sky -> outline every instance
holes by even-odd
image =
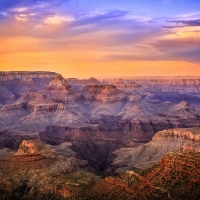
[[[119,77],[142,76],[200,76],[200,0],[91,0],[0,0],[0,71],[52,71],[60,73],[65,77],[89,78],[90,77]]]

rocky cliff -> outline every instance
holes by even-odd
[[[107,173],[117,173],[121,174],[128,170],[132,170],[143,169],[150,167],[157,163],[163,156],[172,151],[187,152],[200,152],[200,139],[199,141],[200,133],[200,128],[186,128],[172,129],[161,131],[155,134],[155,135],[149,143],[141,145],[137,147],[122,148],[113,152],[116,157],[113,161],[110,168],[107,171]]]
[[[90,175],[86,174],[77,173],[78,168],[74,159],[68,157],[68,158],[58,155],[55,150],[47,146],[39,140],[30,140],[28,141],[23,141],[20,146],[18,152],[12,156],[4,159],[0,159],[0,173],[1,177],[0,184],[0,199],[4,198],[9,199],[11,198],[16,200],[24,198],[27,199],[44,199],[50,196],[54,199],[68,197],[72,195],[83,181],[85,185],[90,184]]]
[[[30,91],[37,91],[43,89],[53,78],[57,76],[57,74],[53,72],[0,72],[0,94],[1,92],[0,98],[0,102],[4,104],[11,103],[12,103],[21,97],[21,96]]]
[[[83,89],[82,93],[83,97],[87,100],[96,100],[105,103],[111,103],[113,102],[125,100],[127,98],[125,93],[119,90],[116,86],[112,85],[88,85]]]
[[[149,77],[151,78],[138,79],[134,79],[130,80],[133,81],[142,85],[147,89],[154,90],[158,90],[158,89],[164,92],[171,91],[182,91],[195,92],[199,92],[200,80],[198,77],[191,78],[187,77],[186,78],[176,77],[157,78],[153,78]]]
[[[2,106],[1,111],[6,112],[10,111],[19,110],[26,109],[27,107],[27,102],[18,102],[20,103],[15,103]]]
[[[200,168],[199,164],[200,160],[200,153],[178,153],[174,152],[168,154],[155,166],[144,171],[140,171],[138,174],[132,171],[128,171],[124,174],[120,176],[114,177],[107,177],[102,181],[96,184],[90,189],[86,191],[88,199],[98,199],[113,200],[111,199],[122,200],[120,199],[126,200],[130,199],[139,200],[143,199],[146,200],[153,199],[151,200],[172,199],[198,199],[200,192],[200,182],[199,178],[200,174]]]
[[[80,94],[75,91],[66,81],[61,75],[57,75],[48,85],[42,92],[45,95],[50,99],[56,102],[62,103],[66,103],[73,102],[80,98]]]
[[[52,79],[56,76],[56,73],[54,72],[47,72],[37,71],[39,72],[35,71],[32,72],[28,71],[15,71],[11,72],[0,72],[0,82],[13,80],[16,79],[18,79],[22,81],[27,82],[32,81],[34,79],[41,79],[45,78]]]

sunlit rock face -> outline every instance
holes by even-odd
[[[120,90],[115,87],[117,86],[111,85],[87,85],[82,91],[82,92],[84,99],[89,100],[96,100],[105,103],[111,103],[113,102],[125,100],[127,98],[125,93]]]
[[[72,196],[74,190],[73,185],[79,184],[75,180],[78,174],[78,168],[75,159],[72,157],[65,157],[60,155],[52,148],[48,146],[39,140],[24,140],[20,145],[18,150],[15,154],[8,158],[0,159],[0,173],[1,177],[0,184],[0,200],[4,197],[9,198],[9,195],[12,195],[17,200],[22,198],[29,199],[41,199],[46,198],[50,195],[59,198]],[[86,185],[88,180],[84,174],[81,179],[80,177],[80,181],[85,181]]]
[[[77,93],[66,81],[61,75],[58,75],[58,76],[54,78],[42,92],[48,98],[52,100],[57,102],[64,103],[73,102],[79,99],[80,98],[80,94]]]
[[[107,172],[119,174],[123,173],[127,170],[132,170],[145,169],[152,166],[158,162],[163,156],[172,151],[184,152],[188,153],[189,152],[200,152],[200,127],[195,128],[184,128],[164,130],[156,133],[152,139],[149,143],[143,144],[137,147],[122,148],[113,152],[116,157],[115,158],[109,167],[109,171],[108,169]]]
[[[158,164],[153,167],[137,173],[133,171],[128,171],[120,176],[110,177],[105,178],[104,180],[94,185],[88,195],[91,198],[96,198],[100,197],[102,199],[118,199],[116,200],[125,199],[144,199],[158,199],[156,200],[165,199],[190,199],[191,197],[194,199],[198,198],[200,190],[200,184],[199,177],[200,169],[199,165],[200,159],[200,153],[182,153],[172,152],[163,157]]]

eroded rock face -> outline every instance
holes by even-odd
[[[0,81],[6,81],[10,80],[19,79],[26,82],[31,80],[35,78],[51,78],[51,79],[55,77],[56,75],[56,73],[54,72],[32,72],[28,71],[30,72],[20,71],[22,72],[18,71],[14,71],[12,72],[0,72]]]
[[[0,101],[4,104],[12,103],[21,97],[21,96],[30,91],[37,91],[43,89],[53,78],[57,76],[57,74],[53,72],[0,72],[0,93],[1,93],[0,97]]]
[[[66,109],[62,103],[54,103],[52,104],[39,104],[34,106],[34,111],[32,111],[36,113],[34,114],[41,113],[47,113],[59,111],[62,111]]]
[[[97,95],[97,100],[104,102],[108,102],[110,103],[118,101],[121,101],[126,99],[126,95],[121,91],[116,88],[116,86],[112,85],[106,85],[104,89],[102,90],[100,94]]]
[[[83,97],[87,100],[96,100],[105,103],[110,103],[118,101],[121,101],[126,99],[126,94],[121,91],[120,90],[115,87],[117,86],[111,85],[87,85],[83,91],[82,90]]]
[[[171,91],[184,91],[193,92],[197,92],[199,91],[200,81],[199,77],[190,78],[188,77],[183,78],[179,77],[175,77],[169,78],[170,77],[162,78],[154,78],[148,77],[150,78],[143,78],[133,79],[134,82],[141,84],[146,88],[152,90],[160,90],[164,92]]]
[[[28,140],[39,139],[39,135],[37,133],[33,134],[28,133],[30,134],[28,134],[23,132],[19,133],[21,132],[15,132],[7,130],[8,131],[1,131],[0,134],[0,149],[8,148],[13,150],[17,150],[18,149],[20,144],[21,144],[23,140]]]
[[[47,147],[44,143],[39,140],[30,140],[28,141],[23,141],[20,146],[17,153],[10,157],[4,159],[0,159],[0,174],[1,178],[0,183],[0,199],[5,198],[10,198],[10,194],[16,200],[23,198],[28,199],[40,199],[47,198],[49,195],[53,198],[60,198],[72,196],[74,190],[76,190],[76,186],[73,188],[74,185],[79,185],[79,181],[85,181],[85,185],[89,184],[90,179],[88,179],[87,175],[82,175],[79,173],[80,178],[77,182],[78,177],[76,161],[71,157],[65,157],[58,155],[54,149]]]
[[[119,88],[123,88],[127,87],[127,86],[123,79],[119,78],[117,79],[115,79],[111,80],[111,84],[114,85]]]
[[[15,103],[7,105],[4,105],[1,109],[1,111],[6,112],[17,110],[20,110],[28,108],[27,107],[27,102],[18,102],[20,103]]]
[[[156,200],[165,199],[195,199],[199,197],[200,189],[200,179],[199,181],[200,169],[199,165],[200,159],[200,153],[192,153],[188,154],[184,153],[178,153],[174,152],[166,155],[158,164],[151,168],[140,172],[139,174],[132,171],[129,171],[122,175],[118,177],[108,177],[93,186],[92,189],[87,191],[88,197],[96,199],[99,198],[109,200],[115,199],[119,200],[124,199],[134,199],[138,200],[142,198],[143,199],[158,199]]]
[[[61,75],[59,75],[53,79],[43,91],[42,93],[48,98],[56,102],[60,103],[64,103],[73,102],[80,98],[80,94],[77,93],[66,81]]]
[[[169,140],[176,141],[180,141],[187,140],[196,143],[200,143],[200,128],[193,128],[183,129],[179,128],[181,129],[173,129],[161,131],[155,134],[155,136],[151,139],[154,141],[171,141]]]
[[[119,174],[123,173],[128,170],[145,169],[152,166],[158,162],[163,156],[172,151],[187,152],[200,152],[200,142],[199,138],[200,134],[200,128],[182,128],[178,129],[172,129],[161,131],[155,134],[151,142],[138,146],[140,147],[126,148],[122,148],[113,152],[116,156],[107,172]]]
[[[42,141],[38,140],[24,140],[20,145],[18,150],[17,153],[14,154],[14,156],[18,156],[21,155],[21,156],[25,155],[38,154],[43,155],[47,157],[55,157],[57,155],[56,151],[50,148],[46,147],[46,146]]]

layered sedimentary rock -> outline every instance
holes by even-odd
[[[65,110],[65,108],[63,104],[61,103],[54,103],[50,104],[39,104],[34,106],[34,111],[33,111],[35,114],[40,113],[48,113],[52,112],[61,111]]]
[[[81,183],[81,180],[85,185],[90,184],[90,177],[86,174],[77,173],[78,168],[74,159],[69,157],[68,158],[58,155],[55,150],[47,146],[39,140],[32,140],[30,141],[23,141],[20,146],[18,152],[12,156],[4,159],[0,159],[0,173],[1,177],[0,184],[0,199],[5,198],[13,198],[17,200],[22,198],[29,199],[43,199],[51,197],[52,199],[63,198],[67,197],[72,196]]]
[[[0,93],[1,93],[0,97],[0,101],[4,104],[11,103],[21,97],[21,95],[26,94],[24,93],[31,91],[29,90],[36,91],[43,89],[55,76],[56,78],[57,74],[53,72],[0,72]]]
[[[128,148],[122,148],[113,152],[116,156],[111,166],[107,172],[118,173],[123,173],[128,170],[132,170],[143,169],[147,168],[157,163],[163,156],[172,151],[187,152],[200,152],[200,128],[188,128],[172,129],[161,131],[155,134],[155,135],[149,143],[142,145],[138,147]]]
[[[81,85],[82,89],[78,90],[70,85],[66,81],[61,75],[55,74],[53,80],[49,78],[34,78],[30,81],[25,83],[19,79],[8,80],[1,82],[1,87],[6,87],[11,94],[13,94],[15,99],[8,103],[1,101],[0,118],[0,129],[2,133],[1,147],[6,147],[10,146],[16,148],[23,137],[29,139],[28,134],[31,137],[40,137],[51,144],[60,144],[66,142],[76,142],[77,146],[74,145],[81,158],[87,158],[89,163],[102,172],[107,165],[113,158],[111,152],[129,142],[135,142],[140,143],[149,142],[156,132],[167,129],[185,127],[195,127],[200,126],[200,109],[192,105],[178,96],[179,101],[175,103],[158,98],[156,91],[146,90],[142,87],[135,87],[135,84],[143,85],[136,81],[128,81],[118,80],[127,84],[133,84],[134,87],[118,88],[114,85],[107,84],[103,84],[94,78],[82,81]],[[95,154],[95,159],[90,159],[91,153],[95,148],[98,150]],[[195,93],[187,93],[191,98],[198,98]],[[98,167],[93,165],[98,159],[101,160]],[[192,148],[188,145],[185,151]],[[85,145],[91,140],[91,145]],[[177,95],[182,94],[178,92],[173,92]],[[73,79],[72,82],[76,83],[78,81]],[[100,151],[104,156],[101,158]],[[31,78],[27,74],[27,79]],[[173,94],[169,93],[173,98]]]
[[[121,91],[120,90],[115,87],[117,86],[111,85],[87,85],[85,89],[83,89],[82,93],[84,98],[88,100],[97,100],[101,102],[108,103],[106,102],[110,103],[118,101],[121,101],[126,99],[126,94]]]
[[[199,179],[200,173],[200,169],[199,165],[200,161],[200,153],[185,153],[173,152],[168,154],[161,159],[159,163],[151,168],[136,173],[132,171],[127,171],[124,175],[112,177],[107,177],[103,180],[96,182],[96,177],[89,173],[83,173],[77,172],[76,164],[72,159],[59,156],[52,150],[47,148],[39,141],[24,141],[20,146],[18,153],[13,156],[6,159],[0,159],[0,173],[1,177],[0,184],[0,198],[12,198],[19,200],[23,198],[28,200],[34,199],[38,200],[45,199],[99,199],[113,200],[114,199],[120,200],[137,199],[135,200],[144,199],[198,199],[200,191],[200,183]],[[13,170],[13,161],[15,164],[15,170]]]
[[[148,77],[150,78],[142,78],[132,79],[134,82],[142,84],[145,88],[147,88],[151,90],[158,90],[158,89],[165,92],[168,91],[184,91],[193,92],[197,92],[199,91],[200,81],[199,77],[189,78],[191,77],[166,77],[162,78],[156,77],[158,78],[154,78]]]
[[[0,81],[6,81],[10,80],[19,79],[26,82],[27,81],[29,81],[36,78],[48,78],[53,79],[56,75],[56,73],[54,72],[47,72],[37,71],[39,72],[35,71],[32,72],[28,71],[14,71],[12,72],[0,72]]]
[[[135,83],[137,82],[132,81],[128,83],[127,84],[127,88],[143,88],[143,86],[139,84]]]
[[[117,86],[115,87],[122,88],[127,87],[127,86],[123,79],[119,78],[117,79],[115,79],[111,80],[111,84]]]
[[[200,168],[199,164],[200,160],[200,153],[178,153],[174,152],[166,155],[158,164],[151,168],[140,172],[139,174],[132,171],[129,171],[122,175],[118,177],[106,177],[103,181],[96,184],[90,189],[86,191],[88,198],[112,200],[112,199],[123,200],[133,199],[137,200],[144,199],[152,199],[156,200],[165,199],[198,199],[200,191],[200,182],[199,178],[200,174]]]
[[[1,111],[6,112],[10,111],[19,110],[26,109],[27,107],[27,102],[18,102],[20,103],[15,103],[2,106]]]
[[[75,90],[80,91],[86,87],[84,86],[91,85],[102,85],[102,83],[95,78],[93,77],[92,77],[88,79],[82,79],[80,80],[76,78],[70,78],[66,79],[67,81]]]
[[[66,81],[61,75],[59,75],[53,79],[43,91],[42,93],[48,97],[50,99],[56,102],[62,103],[66,103],[75,101],[80,98],[80,94],[77,93]]]
[[[47,104],[54,103],[54,101],[48,98],[47,97],[47,96],[43,94],[44,93],[37,91],[39,92],[29,92],[21,96],[16,102],[27,102],[27,106],[29,107],[33,107],[32,108],[36,105],[41,104]]]
[[[19,146],[23,140],[28,140],[39,139],[39,137],[38,133],[29,134],[31,133],[12,131],[7,130],[5,131],[0,131],[0,149],[8,148],[14,150],[18,149],[19,147]]]

